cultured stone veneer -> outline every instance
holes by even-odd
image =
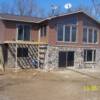
[[[69,48],[66,46],[55,46],[57,47],[53,46],[48,46],[45,58],[45,63],[43,67],[43,68],[48,70],[51,69],[49,70],[58,69],[59,67],[59,52],[62,51],[67,51],[65,52],[70,51],[74,51],[74,66],[71,68],[100,68],[100,49],[98,48],[99,49],[92,48],[90,49],[95,49],[96,51],[96,62],[94,63],[84,63],[84,49],[88,49],[86,48]],[[6,65],[6,67],[15,67],[15,58],[14,54],[12,54],[10,50],[7,48],[5,49],[8,49],[6,57],[8,57]],[[0,56],[2,61],[3,61],[3,57],[2,46],[0,46]],[[33,55],[32,53],[31,56]]]
[[[59,68],[59,64],[58,66],[59,62],[59,52],[62,51],[67,51],[65,52],[70,51],[74,51],[74,64],[73,68],[99,68],[100,64],[100,49],[91,48],[91,49],[95,50],[94,49],[96,50],[96,59],[95,63],[85,63],[84,60],[84,49],[88,49],[86,48],[70,48],[62,46],[55,47],[51,46],[48,46],[48,50],[47,51],[45,64],[44,68],[47,69],[54,69]]]
[[[3,58],[2,45],[0,45],[0,69],[3,70],[3,66],[4,62]]]

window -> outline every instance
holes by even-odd
[[[76,42],[76,30],[77,30],[75,26],[73,27],[72,28],[72,42]]]
[[[77,31],[76,26],[65,26],[65,41],[70,42],[76,42],[76,29]]]
[[[94,30],[94,43],[97,43],[97,30]]]
[[[17,48],[17,57],[28,57],[28,48]]]
[[[84,50],[84,61],[87,62],[94,62],[96,57],[96,50]]]
[[[83,42],[87,42],[87,28],[84,28],[83,31]]]
[[[62,25],[58,25],[58,33],[57,31],[58,37],[58,41],[71,42],[76,42],[76,35],[77,29],[75,25],[64,25],[60,24]]]
[[[76,25],[77,23],[77,16],[76,15],[72,15],[74,16],[70,16],[67,20],[66,18],[68,24],[72,24]]]
[[[57,26],[58,32],[58,41],[63,41],[63,25],[62,24],[58,24],[58,28]]]
[[[40,30],[41,36],[41,37],[45,37],[47,33],[47,27],[48,26],[45,25],[41,26]]]
[[[93,28],[83,28],[83,42],[86,43],[97,43],[97,30]]]
[[[92,29],[89,29],[88,38],[88,42],[91,43],[92,43],[93,39],[93,36]]]
[[[26,41],[30,40],[30,26],[28,25],[18,25],[18,40],[25,40]]]
[[[70,34],[71,36],[70,31],[70,27],[69,26],[65,26],[65,41],[70,41]]]
[[[30,26],[29,25],[25,25],[24,28],[24,40],[30,40]]]
[[[23,40],[23,27],[24,26],[20,25],[18,27],[18,40]]]

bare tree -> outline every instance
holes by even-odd
[[[43,18],[44,14],[44,11],[45,13],[44,9],[39,7],[36,1],[37,0],[16,0],[16,8],[19,15],[33,16],[40,16],[38,17],[42,16]]]
[[[29,16],[33,14],[34,11],[35,13],[36,9],[39,9],[36,3],[36,0],[16,0],[16,7],[19,15],[28,15]]]
[[[14,14],[25,16],[37,16],[41,17],[45,16],[44,12],[45,14],[45,10],[43,8],[39,7],[36,1],[37,0],[14,0],[14,3],[5,3],[7,2],[0,3],[0,11],[1,13]]]
[[[95,13],[96,16],[100,16],[100,0],[90,0],[92,1]]]
[[[0,5],[0,12],[3,13],[10,13],[10,5],[7,3],[3,3],[3,1]]]
[[[84,11],[90,15],[93,16],[93,7],[90,6],[90,7],[82,5],[80,5],[76,8],[73,9],[76,10]]]

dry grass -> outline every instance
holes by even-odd
[[[10,71],[4,72],[6,73],[0,72],[0,100],[100,100],[100,91],[99,89],[95,91],[89,90],[91,91],[86,91],[84,90],[84,86],[88,86],[93,85],[97,86],[98,89],[100,85],[100,73],[92,72],[87,72],[83,74],[79,72],[71,71],[73,70],[60,71],[46,72],[35,70],[21,70],[23,71],[18,71],[17,73]],[[91,73],[92,75],[94,77],[91,77]],[[95,77],[97,78],[94,78]]]

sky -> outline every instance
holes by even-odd
[[[78,7],[76,6],[83,5],[88,6],[92,5],[91,0],[38,0],[38,5],[39,3],[41,7],[42,6],[44,8],[46,8],[47,12],[49,10],[52,4],[60,6],[60,7],[63,11],[64,9],[65,11],[64,6],[66,3],[71,3],[73,7]]]
[[[65,12],[66,10],[64,7],[65,4],[67,3],[71,3],[72,4],[72,8],[73,8],[77,7],[81,5],[83,6],[90,7],[94,5],[92,4],[91,0],[35,0],[37,1],[37,5],[41,8],[45,9],[43,10],[45,15],[49,13],[51,10],[51,5],[54,5],[59,6],[62,12]],[[12,5],[15,4],[15,0],[0,0],[1,5],[2,3],[6,3],[7,4],[8,3]]]
[[[64,10],[64,5],[67,3],[71,3],[73,7],[78,7],[76,6],[83,5],[88,6],[92,5],[91,0],[36,0],[39,7],[40,6],[42,8],[44,8],[47,13],[50,9],[52,4],[53,5],[57,5],[60,6],[60,7],[64,12],[65,8]],[[14,1],[16,0],[0,0],[0,3],[3,3],[1,2],[6,3],[10,3],[14,4]]]

